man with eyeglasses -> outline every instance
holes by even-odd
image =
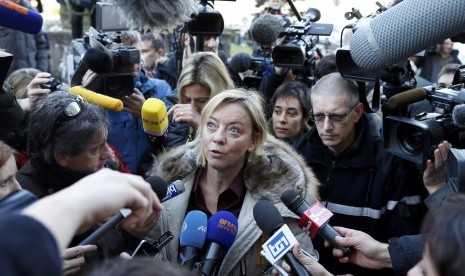
[[[363,104],[359,102],[359,94],[357,85],[351,81],[343,79],[339,73],[331,73],[321,78],[312,89],[311,95],[312,109],[310,116],[315,125],[306,135],[294,142],[294,147],[306,160],[320,181],[320,196],[325,205],[334,215],[331,219],[331,225],[360,230],[380,241],[385,242],[391,237],[414,234],[418,234],[426,209],[423,200],[428,194],[424,186],[420,172],[414,164],[389,154],[385,149],[381,138],[371,134]],[[314,240],[315,247],[320,253],[320,263],[333,274],[374,275],[392,274],[392,270],[376,271],[360,268],[350,264],[341,264],[332,255],[331,248],[324,248],[322,240]],[[435,185],[426,181],[434,182],[426,178],[425,185]]]
[[[16,177],[22,188],[29,191],[40,198],[53,194],[72,185],[83,178],[105,167],[107,160],[112,157],[112,151],[107,142],[109,130],[109,123],[104,110],[100,107],[86,102],[80,97],[61,91],[57,91],[50,94],[44,99],[31,111],[28,132],[28,160],[20,170],[16,173]],[[111,230],[111,234],[105,236],[97,242],[99,255],[94,258],[120,255],[122,251],[135,249],[140,241],[136,236],[138,232],[147,233],[154,225],[148,225],[146,230],[141,228],[137,229],[131,229],[131,234],[118,228]],[[98,250],[94,245],[75,246],[95,229],[75,238],[71,244],[72,248],[64,252],[64,273],[79,269],[84,263],[83,254]]]

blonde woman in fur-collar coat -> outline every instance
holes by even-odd
[[[310,239],[297,225],[299,218],[284,206],[279,197],[289,188],[300,192],[307,202],[311,203],[318,199],[317,192],[318,181],[303,159],[287,144],[274,138],[266,132],[266,122],[262,108],[262,98],[255,92],[239,89],[223,91],[211,99],[203,109],[197,138],[193,141],[173,149],[161,156],[151,173],[162,177],[169,183],[179,179],[185,188],[183,193],[165,202],[162,214],[156,226],[150,233],[148,238],[156,238],[168,230],[173,233],[174,239],[163,248],[160,254],[164,260],[177,263],[179,253],[179,235],[185,215],[191,210],[200,210],[210,216],[217,211],[224,210],[235,213],[238,219],[238,233],[235,241],[225,256],[216,275],[261,275],[268,265],[259,253],[266,238],[253,218],[253,208],[259,199],[268,199],[275,205],[303,248],[309,252],[313,252],[313,247]]]

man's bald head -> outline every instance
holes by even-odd
[[[311,97],[338,97],[345,98],[348,106],[353,106],[359,102],[359,94],[358,87],[355,82],[348,80],[344,79],[338,72],[334,72],[326,75],[319,79],[313,87],[311,93]]]

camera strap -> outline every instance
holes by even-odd
[[[368,113],[375,113],[379,110],[380,102],[380,84],[378,79],[374,84],[372,99],[372,103],[371,108],[367,100],[366,82],[358,81],[357,80],[357,84],[359,89],[359,100],[364,106],[364,111]]]

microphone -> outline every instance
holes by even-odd
[[[204,257],[202,260],[201,274],[209,276],[217,274],[222,259],[234,242],[236,238],[238,229],[238,222],[236,217],[231,213],[227,211],[220,211],[209,217],[206,238],[207,244]]]
[[[302,19],[305,21],[316,22],[320,20],[321,16],[321,14],[319,10],[315,8],[309,8],[306,13],[304,17]]]
[[[87,50],[82,59],[82,61],[86,64],[89,69],[98,74],[105,74],[110,72],[113,68],[113,57],[107,52],[103,49],[99,47],[93,47]]]
[[[97,229],[89,235],[89,236],[79,243],[79,245],[88,245],[93,244],[97,241],[105,234],[110,230],[117,226],[123,219],[129,216],[133,212],[127,208],[123,208],[116,214]],[[161,198],[165,196],[167,192],[167,186],[165,181],[161,177],[155,176],[150,176],[145,180],[150,184],[152,188],[159,198]]]
[[[286,232],[284,228],[289,229],[285,223],[281,215],[275,206],[270,201],[264,200],[259,200],[253,208],[253,215],[256,222],[260,229],[267,235],[272,237],[262,246],[270,251],[273,258],[273,266],[277,260],[284,256],[288,264],[290,265],[293,272],[300,276],[309,274],[303,265],[296,259],[291,250],[293,246],[296,242],[295,238],[290,230]]]
[[[269,14],[263,14],[256,19],[251,28],[251,35],[253,40],[264,47],[270,47],[276,40],[279,36],[283,29],[283,21],[280,16]]]
[[[180,236],[180,240],[181,252],[179,258],[179,264],[192,270],[196,262],[200,261],[200,257],[199,253],[203,246],[206,238],[207,230],[207,225],[208,221],[205,213],[197,210],[193,210],[188,213],[185,218],[181,228]]]
[[[43,17],[38,13],[34,11],[22,6],[9,1],[0,1],[0,26],[2,26],[23,32],[35,35],[39,34],[41,32],[43,23]]]
[[[167,186],[167,190],[165,194],[166,194],[163,198],[159,197],[161,198],[161,202],[164,202],[184,192],[185,190],[185,188],[182,181],[181,180],[177,180]]]
[[[164,151],[164,146],[166,142],[167,137],[168,123],[167,108],[163,101],[155,98],[148,98],[144,103],[141,110],[141,114],[144,132],[145,132],[150,142],[152,153],[156,155]]]
[[[391,64],[394,64],[411,56],[445,39],[461,32],[465,26],[465,16],[462,15],[465,8],[465,1],[435,0],[436,1],[408,0],[400,3],[375,16],[368,23],[355,31],[354,35],[350,42],[350,52],[355,63],[362,68],[370,70],[382,69]]]
[[[252,63],[252,62],[251,58],[249,54],[245,52],[241,52],[236,54],[231,58],[230,64],[232,71],[239,73],[242,73],[247,71],[250,67]]]
[[[465,104],[459,104],[454,107],[452,113],[452,117],[453,121],[456,125],[460,127],[465,128]]]
[[[294,190],[287,190],[281,195],[281,200],[286,206],[291,211],[301,218],[299,222],[299,227],[303,229],[310,237],[312,240],[317,233],[323,238],[329,241],[332,246],[342,251],[346,257],[351,253],[350,248],[341,246],[335,242],[335,236],[341,236],[328,222],[333,213],[327,209],[317,201],[311,206]]]
[[[133,1],[123,0],[109,0],[118,7],[120,11],[124,11],[123,17],[128,21],[130,26],[136,29],[143,29],[169,30],[173,29],[189,20],[192,14],[198,14],[198,5],[196,0],[167,0],[147,1],[131,0]]]
[[[404,107],[411,104],[422,100],[427,98],[427,93],[425,89],[423,88],[416,88],[403,92],[399,93],[390,97],[388,101],[389,106],[394,109],[396,109],[400,107]]]
[[[87,102],[97,105],[109,110],[117,111],[121,111],[123,108],[123,104],[121,100],[91,91],[81,86],[75,86],[71,88],[70,87],[69,91],[71,94],[78,95],[82,96]]]

